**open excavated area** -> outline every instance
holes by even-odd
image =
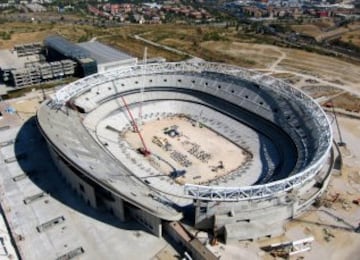
[[[152,165],[165,175],[169,175],[175,179],[177,183],[182,184],[188,183],[195,184],[202,184],[207,182],[229,174],[235,170],[239,169],[243,164],[251,158],[251,154],[205,125],[188,117],[178,115],[172,117],[146,122],[140,126],[145,143],[151,154],[148,159]],[[142,146],[138,133],[130,130],[123,135],[125,139],[135,150]]]

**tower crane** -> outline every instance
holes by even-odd
[[[151,153],[148,149],[143,138],[143,137],[140,132],[136,122],[130,110],[124,97],[125,96],[121,96],[121,99],[128,113],[131,120],[131,122],[134,132],[136,132],[138,134],[139,138],[141,141],[143,147],[139,148],[138,151],[146,157],[147,156],[151,154]]]

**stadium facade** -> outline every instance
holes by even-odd
[[[251,239],[282,234],[285,221],[300,215],[311,206],[325,191],[333,164],[332,133],[327,116],[318,104],[307,95],[279,80],[231,65],[202,62],[197,63],[181,62],[177,63],[161,63],[134,66],[92,75],[69,84],[56,92],[52,99],[43,103],[37,113],[39,129],[48,143],[53,159],[68,182],[88,204],[95,208],[106,208],[123,221],[134,217],[154,234],[160,237],[164,222],[188,219],[199,229],[210,230],[217,235],[224,235],[226,242],[235,239]],[[142,107],[141,120],[145,122],[182,114],[204,125],[233,143],[249,150],[252,155],[250,162],[226,176],[201,184],[179,184],[169,176],[154,179],[147,177],[162,175],[121,137],[123,132],[130,128],[132,124],[124,106],[132,110]]]

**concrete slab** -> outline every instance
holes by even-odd
[[[39,61],[39,56],[38,54],[30,55],[22,57],[18,57],[16,51],[8,50],[2,49],[4,50],[0,50],[0,68],[3,70],[15,69],[24,68],[26,63],[36,62]]]
[[[0,84],[0,96],[5,95],[6,95],[8,91],[7,90],[7,86],[3,84]]]
[[[1,202],[4,208],[5,215],[8,220],[22,259],[55,259],[77,249],[82,259],[148,259],[156,256],[162,249],[168,245],[164,239],[155,237],[144,230],[141,225],[133,221],[122,223],[109,213],[93,209],[87,205],[81,199],[66,183],[61,177],[51,160],[45,142],[40,135],[33,118],[18,127],[12,127],[0,135],[0,142],[16,138],[17,142],[0,149],[0,186],[2,195]],[[57,217],[63,217],[65,221],[53,225],[39,233],[36,227]],[[4,159],[21,151],[27,154],[25,159],[9,163],[4,163]],[[40,192],[44,192],[48,195],[29,204],[24,203],[24,198]],[[13,177],[24,172],[28,177],[14,182]]]

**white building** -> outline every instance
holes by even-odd
[[[88,51],[93,59],[96,60],[98,72],[103,72],[111,70],[118,68],[122,66],[129,66],[137,64],[137,58],[131,56],[125,53],[115,49],[107,45],[101,43],[97,41],[87,41],[89,42],[84,42],[77,44],[81,47]]]

